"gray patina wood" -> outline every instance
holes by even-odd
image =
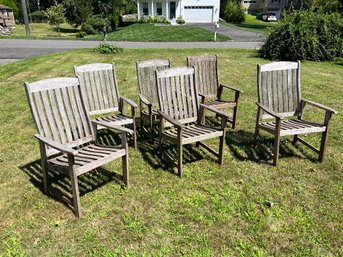
[[[123,162],[123,182],[127,186],[129,182],[128,161],[128,150],[126,137],[126,133],[131,133],[131,130],[99,121],[92,121],[89,119],[81,93],[78,79],[74,78],[53,78],[31,83],[25,83],[25,88],[30,108],[37,132],[36,137],[39,141],[40,145],[44,192],[49,193],[48,170],[60,171],[70,177],[73,197],[67,202],[73,209],[77,217],[81,217],[81,209],[78,185],[78,176],[101,166],[109,162],[121,157]],[[96,126],[105,126],[118,131],[121,133],[121,146],[111,147],[96,144]]]
[[[90,115],[101,115],[95,119],[115,125],[131,125],[133,130],[133,142],[135,149],[137,146],[135,116],[135,108],[138,106],[131,100],[119,95],[118,85],[117,83],[114,64],[100,63],[93,63],[74,67],[75,73],[79,80],[85,104]],[[127,103],[131,108],[131,114],[129,115],[124,114],[124,103]],[[99,128],[103,128],[100,125]]]
[[[156,85],[155,70],[163,70],[171,67],[170,60],[166,59],[153,59],[151,60],[145,60],[140,62],[136,62],[136,68],[138,85],[139,91],[140,105],[141,129],[149,133],[152,139],[153,137],[153,121],[158,117],[157,112],[158,102]],[[144,128],[144,119],[147,119],[149,122],[149,129]]]
[[[182,153],[183,145],[194,143],[201,145],[219,158],[219,163],[222,164],[223,160],[223,154],[224,140],[228,115],[214,108],[198,103],[197,82],[195,68],[173,68],[156,72],[158,99],[160,110],[158,110],[160,117],[160,146],[162,149],[163,139],[168,140],[178,145],[178,159],[177,163],[178,171],[178,175],[182,177]],[[205,109],[209,110],[222,117],[221,128],[210,127],[202,123],[201,114]],[[217,137],[220,137],[219,148],[219,154],[206,145],[200,142],[204,140]]]
[[[337,113],[337,111],[325,106],[306,99],[302,98],[301,94],[300,77],[300,62],[274,62],[263,65],[257,65],[257,72],[258,106],[256,126],[254,142],[258,139],[260,129],[268,132],[274,134],[273,164],[277,166],[280,143],[280,137],[285,136],[293,135],[293,145],[298,141],[302,143],[319,154],[319,161],[322,162],[323,160],[328,137],[329,128],[329,124],[332,114]],[[303,120],[304,110],[306,103],[325,111],[324,123],[319,123]],[[323,133],[319,150],[307,142],[298,135],[310,133]]]
[[[236,124],[238,105],[239,98],[241,91],[231,86],[220,84],[219,81],[218,55],[212,56],[197,56],[187,57],[187,63],[188,67],[196,67],[197,72],[196,74],[198,81],[198,93],[201,97],[201,103],[207,106],[212,107],[216,109],[233,109],[232,116],[227,120],[232,124],[232,128],[235,128]],[[234,98],[231,100],[224,100],[222,96],[223,89],[228,89],[234,93]]]

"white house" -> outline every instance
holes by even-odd
[[[163,16],[172,22],[176,20],[177,18],[182,16],[187,23],[213,23],[219,21],[220,0],[137,0],[137,15],[139,20],[142,17],[146,17],[146,18],[150,16],[155,17]]]

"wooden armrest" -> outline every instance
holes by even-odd
[[[136,108],[137,108],[137,104],[131,100],[125,97],[121,96],[120,99],[125,102],[129,104],[131,107]]]
[[[281,115],[266,107],[259,103],[257,103],[255,104],[265,112],[276,118],[276,119],[283,120],[283,116],[281,116]]]
[[[78,151],[70,147],[66,146],[62,144],[47,138],[39,134],[35,134],[35,136],[38,140],[47,145],[55,149],[67,154],[75,156],[77,153],[78,155]]]
[[[219,110],[209,106],[202,104],[200,104],[200,108],[204,108],[209,110],[215,113],[223,118],[228,119],[230,118],[227,114],[222,111]]]
[[[338,114],[338,111],[335,110],[331,108],[326,106],[312,101],[302,98],[301,101],[302,101],[316,107],[332,113],[337,114]]]
[[[143,95],[139,94],[140,101],[146,105],[146,106],[151,107],[152,105],[152,103],[147,100]]]
[[[96,124],[97,126],[101,126],[115,130],[121,132],[132,135],[133,133],[134,132],[130,129],[120,126],[114,125],[110,123],[101,121],[93,120],[91,120],[92,124]]]
[[[168,115],[164,113],[159,110],[157,110],[158,114],[163,118],[167,120],[169,122],[175,126],[179,128],[183,128],[185,126],[179,122]]]
[[[237,92],[239,93],[243,93],[244,92],[240,90],[231,86],[226,85],[224,84],[220,84],[220,87],[226,88]]]

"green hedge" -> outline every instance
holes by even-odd
[[[343,19],[341,15],[337,13],[330,14],[316,13],[309,10],[304,11],[296,11],[280,20],[278,25],[270,31],[260,51],[265,58],[279,60],[330,60],[343,57]]]

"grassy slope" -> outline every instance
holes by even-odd
[[[246,14],[246,19],[243,23],[239,24],[228,23],[231,25],[242,29],[243,29],[255,32],[264,33],[266,33],[267,32],[269,28],[273,28],[277,23],[273,22],[265,22],[261,20],[257,20],[256,17],[256,16],[250,14]]]
[[[135,23],[124,27],[122,27],[115,31],[108,34],[108,40],[120,41],[157,42],[185,42],[208,41],[213,41],[213,32],[200,28],[191,27],[185,26],[156,26],[153,24],[145,24]],[[226,41],[231,39],[227,37],[222,35],[217,35],[217,41]],[[88,39],[101,39],[100,35],[94,35],[92,36],[87,36]]]
[[[240,50],[176,50],[170,50],[128,50],[118,55],[100,55],[87,50],[62,53],[11,64],[0,68],[0,163],[0,255],[55,256],[100,256],[148,256],[174,256],[178,255],[195,256],[331,256],[343,254],[342,212],[343,182],[342,176],[343,122],[342,112],[333,118],[326,160],[322,165],[314,161],[315,155],[303,147],[294,147],[288,142],[282,143],[280,163],[278,169],[265,163],[265,157],[259,150],[251,148],[256,110],[256,64],[268,62],[255,57],[254,51]],[[49,77],[73,75],[72,66],[92,62],[114,62],[117,67],[117,76],[121,93],[137,101],[137,86],[134,61],[152,58],[170,58],[175,66],[185,65],[186,55],[218,54],[220,58],[220,74],[222,82],[231,84],[245,91],[241,99],[237,131],[229,130],[226,137],[224,166],[218,167],[215,158],[201,149],[189,148],[186,152],[185,176],[181,180],[160,162],[157,148],[139,135],[139,150],[130,149],[131,188],[123,190],[105,175],[94,174],[81,177],[81,200],[84,217],[79,220],[75,219],[70,209],[52,198],[44,195],[41,191],[39,167],[39,151],[37,140],[33,137],[34,127],[22,84]],[[330,63],[304,62],[302,66],[302,89],[304,97],[312,99],[340,110],[343,102],[342,87],[342,62]],[[309,117],[322,120],[322,113],[309,111]],[[121,165],[119,160],[111,167],[120,173]],[[272,145],[271,137],[267,136],[263,142]],[[266,204],[267,199],[275,203],[271,209]],[[210,144],[217,148],[217,140],[212,140]],[[310,136],[309,140],[314,143],[316,138]]]

